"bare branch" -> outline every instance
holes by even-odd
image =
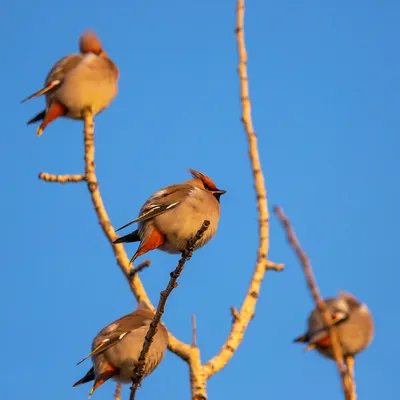
[[[313,298],[318,309],[321,314],[324,323],[327,327],[332,345],[333,353],[342,381],[343,388],[346,400],[352,400],[351,396],[352,392],[351,384],[348,378],[346,369],[344,363],[343,355],[336,327],[332,325],[332,319],[325,302],[322,298],[319,291],[308,257],[302,249],[288,218],[285,215],[281,207],[275,206],[274,210],[285,229],[289,243],[295,251],[300,261],[306,276],[307,283]]]
[[[190,372],[191,396],[192,400],[207,400],[207,396],[206,385],[208,377],[205,372],[205,369],[201,362],[200,351],[199,347],[191,347],[189,362]]]
[[[347,356],[346,358],[345,356],[345,361],[347,369],[349,384],[351,387],[351,395],[348,400],[357,400],[356,389],[356,384],[354,372],[355,358],[351,356]]]
[[[236,308],[235,307],[231,307],[230,310],[231,310],[232,318],[232,323],[235,323],[240,317],[238,312]]]
[[[257,137],[254,131],[251,114],[251,104],[249,96],[249,92],[247,72],[247,54],[245,45],[244,30],[244,0],[238,0],[237,5],[237,21],[236,36],[239,58],[238,72],[240,80],[240,92],[242,108],[242,120],[247,136],[249,148],[249,153],[256,195],[259,224],[259,240],[256,266],[245,298],[240,311],[233,313],[233,323],[228,337],[218,354],[206,363],[204,367],[206,375],[208,378],[223,368],[227,364],[242,341],[243,337],[248,325],[254,314],[256,303],[258,299],[262,282],[267,269],[281,270],[283,266],[274,264],[268,261],[269,240],[269,216],[265,183],[259,156]]]
[[[65,183],[74,183],[81,182],[86,180],[86,176],[85,174],[75,175],[56,175],[43,172],[40,172],[38,178],[47,182],[56,182],[64,184]]]
[[[193,313],[192,318],[192,345],[193,347],[197,347],[197,328],[196,321],[196,317]]]
[[[268,260],[265,260],[265,269],[271,269],[280,272],[284,270],[284,265],[282,264],[277,264],[272,262]]]
[[[112,243],[117,237],[109,218],[101,197],[99,186],[95,170],[94,125],[92,113],[88,110],[84,110],[84,117],[85,174],[79,175],[55,175],[41,172],[38,178],[48,182],[59,182],[61,183],[86,181],[88,186],[92,201],[99,223],[111,246],[118,264],[128,282],[133,293],[138,301],[146,303],[154,311],[154,307],[150,301],[138,275],[131,276],[131,268],[129,264],[129,260],[122,244],[114,244]],[[169,332],[169,349],[183,359],[189,361],[191,346],[182,342],[177,339]],[[146,262],[139,265],[139,269],[144,269]]]
[[[130,400],[134,400],[136,392],[140,385],[145,373],[145,369],[146,357],[149,351],[159,323],[163,314],[167,300],[172,290],[178,286],[177,280],[184,268],[185,263],[191,258],[196,244],[202,237],[210,225],[210,221],[204,221],[202,225],[196,234],[187,244],[186,250],[182,252],[182,256],[175,270],[170,275],[170,279],[166,289],[161,292],[159,301],[156,312],[146,335],[142,350],[137,363],[133,372],[132,385],[131,389]]]
[[[132,277],[137,274],[143,270],[147,268],[151,265],[151,261],[149,260],[147,260],[143,262],[136,267],[130,272],[130,276]]]
[[[121,400],[121,383],[117,383],[114,397],[114,400]]]
[[[85,173],[87,178],[87,182],[93,205],[101,227],[108,240],[112,247],[115,257],[120,268],[127,280],[133,293],[139,302],[143,301],[154,311],[154,307],[148,297],[143,285],[138,275],[130,276],[131,268],[129,264],[129,260],[122,244],[112,244],[117,236],[108,216],[108,214],[103,203],[95,170],[95,164],[94,157],[95,153],[94,140],[94,122],[91,113],[87,111],[85,114],[84,125],[85,161]],[[177,339],[169,332],[169,349],[183,359],[188,361],[191,346],[182,342]]]

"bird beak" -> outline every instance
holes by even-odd
[[[217,194],[222,195],[226,193],[226,190],[216,190],[212,191],[213,194]]]

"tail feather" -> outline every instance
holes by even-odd
[[[30,120],[27,123],[27,125],[38,122],[44,119],[46,114],[46,112],[44,109],[43,111],[39,113]]]
[[[136,230],[131,233],[121,237],[117,239],[112,243],[116,244],[121,243],[125,243],[136,242],[141,241],[138,230]]]
[[[95,374],[93,366],[86,374],[86,375],[75,383],[72,387],[76,387],[80,385],[94,380],[95,378]]]
[[[293,342],[298,343],[305,343],[309,341],[309,336],[306,332],[306,334],[304,334],[294,339]]]

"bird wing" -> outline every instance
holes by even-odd
[[[127,334],[148,324],[151,322],[153,313],[149,310],[144,309],[140,309],[132,313],[127,315],[117,320],[101,330],[94,340],[91,352],[77,363],[77,366],[87,359],[103,352],[120,342]]]
[[[148,220],[164,213],[176,207],[185,200],[192,190],[196,189],[192,185],[184,184],[180,184],[176,185],[172,185],[157,192],[148,199],[142,208],[138,217],[119,228],[115,231],[121,230],[134,223]]]
[[[45,81],[43,88],[37,91],[20,102],[23,103],[32,99],[51,92],[56,88],[60,86],[66,74],[76,67],[82,60],[82,54],[73,54],[64,57],[59,60],[52,68],[48,74]]]
[[[52,82],[56,80],[61,80],[70,72],[82,61],[84,56],[81,54],[72,54],[66,56],[62,58],[57,62],[54,65],[48,74],[45,81],[45,86]]]

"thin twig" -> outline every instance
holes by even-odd
[[[235,307],[231,307],[230,310],[231,310],[232,318],[232,323],[234,324],[240,317],[240,316],[236,308]]]
[[[193,313],[192,318],[192,345],[193,347],[197,347],[197,330],[196,317]]]
[[[286,232],[288,241],[296,253],[300,261],[305,273],[307,283],[316,305],[328,330],[329,335],[332,346],[333,353],[342,381],[344,393],[347,400],[351,400],[351,389],[344,364],[343,354],[336,327],[332,323],[331,316],[325,302],[321,296],[308,258],[306,254],[302,249],[289,220],[284,213],[281,207],[274,207],[274,211],[284,227]]]
[[[284,266],[285,265],[281,264],[274,263],[268,260],[265,260],[265,269],[271,269],[280,272],[284,270]]]
[[[114,400],[121,400],[121,383],[117,383],[114,397]]]
[[[132,277],[137,274],[143,270],[147,268],[151,265],[151,260],[146,260],[138,265],[137,267],[133,268],[131,272],[130,271],[130,276]]]
[[[81,182],[86,180],[86,176],[85,174],[75,175],[56,175],[43,172],[40,172],[38,178],[47,182],[56,182],[64,184],[65,183],[76,183]]]
[[[196,244],[202,237],[210,225],[210,221],[204,221],[202,225],[196,234],[187,244],[185,251],[183,251],[182,256],[178,263],[178,265],[172,273],[171,271],[169,282],[165,290],[160,293],[160,298],[156,312],[145,337],[143,347],[133,372],[132,385],[131,389],[130,400],[134,400],[136,392],[140,385],[145,373],[145,369],[146,357],[149,351],[159,323],[163,314],[167,300],[172,290],[178,286],[177,280],[184,268],[185,263],[191,258]]]
[[[349,384],[351,385],[351,395],[350,400],[357,400],[356,389],[356,384],[354,372],[355,360],[356,359],[352,356],[348,356],[346,357],[345,358],[345,363],[347,368],[347,372],[349,380]]]
[[[260,293],[261,285],[267,269],[281,270],[282,266],[268,261],[269,239],[269,217],[266,188],[259,155],[257,137],[255,133],[252,121],[247,72],[247,55],[244,34],[244,0],[238,0],[237,5],[237,19],[236,36],[239,58],[238,72],[240,81],[240,93],[242,108],[242,115],[241,119],[248,139],[248,148],[252,171],[257,202],[259,229],[259,239],[257,259],[252,278],[240,311],[234,314],[233,323],[228,337],[218,354],[206,363],[204,367],[206,375],[209,378],[224,367],[227,364],[242,341],[247,327],[253,316],[255,311],[255,307]]]
[[[79,175],[56,175],[43,172],[39,174],[39,178],[47,182],[73,182],[86,181],[91,197],[92,203],[100,225],[109,242],[112,247],[117,262],[138,302],[144,302],[151,310],[155,310],[138,275],[131,276],[131,267],[129,264],[129,259],[122,244],[112,244],[117,236],[111,223],[100,193],[95,167],[94,125],[94,121],[91,111],[87,109],[83,112],[84,122],[84,150],[85,174]],[[191,346],[180,341],[169,332],[169,343],[168,348],[174,353],[187,362],[191,356]]]
[[[117,236],[108,216],[100,193],[99,186],[95,170],[95,161],[94,157],[95,153],[94,138],[94,123],[93,118],[90,112],[86,110],[84,122],[85,127],[84,131],[85,153],[85,171],[87,178],[87,183],[91,196],[92,202],[100,224],[103,231],[111,245],[116,259],[119,266],[126,278],[138,302],[143,302],[148,305],[150,309],[155,310],[148,297],[144,287],[137,273],[131,278],[131,267],[129,264],[129,259],[122,244],[112,244]],[[182,342],[177,339],[169,332],[169,349],[180,357],[185,360],[189,360],[191,346]]]

